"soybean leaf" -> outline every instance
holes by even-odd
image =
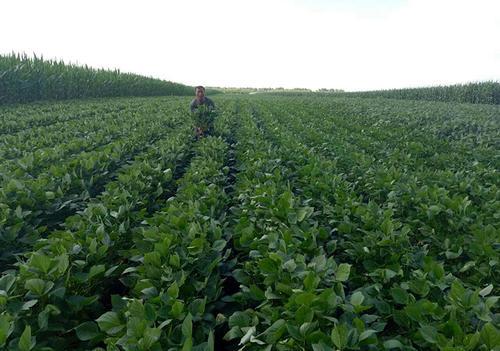
[[[14,326],[11,320],[10,316],[3,314],[1,315],[0,316],[0,347],[2,347],[5,343],[12,332],[14,328]]]
[[[348,338],[348,329],[346,325],[344,324],[337,324],[332,331],[331,336],[331,340],[333,341],[334,345],[338,347],[341,351],[343,349],[347,346]]]
[[[351,265],[350,264],[342,263],[337,268],[335,276],[336,276],[337,281],[344,282],[345,280],[346,282],[349,277]]]
[[[31,327],[27,324],[19,340],[18,345],[20,351],[30,351],[35,345],[36,344],[31,335]]]
[[[107,334],[114,335],[116,334],[124,328],[125,328],[125,324],[123,324],[118,315],[116,312],[107,312],[102,315],[96,320],[101,330],[105,331]]]
[[[286,329],[286,321],[282,319],[280,319],[276,321],[268,328],[261,334],[265,336],[265,341],[269,344],[273,344],[277,342],[279,340]]]
[[[390,349],[397,348],[401,349],[403,348],[403,344],[399,341],[396,339],[392,339],[384,342],[384,344],[383,344],[385,349]]]
[[[357,306],[361,305],[364,300],[364,296],[362,292],[361,291],[357,291],[352,295],[350,300],[352,305]]]
[[[87,341],[92,339],[99,335],[98,325],[94,322],[93,321],[89,321],[81,324],[76,327],[75,329],[78,339],[82,341]]]
[[[420,328],[419,331],[422,336],[424,339],[425,340],[430,343],[433,344],[437,343],[437,338],[438,334],[436,328],[432,326],[427,325]]]
[[[182,324],[182,334],[187,338],[191,338],[192,336],[192,317],[190,313],[188,313],[184,320]]]

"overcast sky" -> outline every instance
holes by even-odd
[[[0,5],[0,53],[25,52],[96,67],[112,68],[193,85],[252,87],[276,87],[335,88],[347,90],[364,90],[449,84],[482,80],[500,80],[500,0],[245,0],[165,1],[83,0],[46,1],[1,0]]]

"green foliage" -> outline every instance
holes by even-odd
[[[339,96],[359,97],[368,98],[376,98],[381,97],[385,98],[398,99],[425,100],[434,101],[452,102],[482,104],[500,104],[500,82],[494,81],[488,81],[484,82],[480,82],[443,86],[415,88],[396,89],[372,91],[354,92],[340,93]]]
[[[221,97],[213,135],[193,142],[190,115],[185,112],[188,101],[176,102],[172,99],[138,99],[93,105],[81,117],[81,137],[102,141],[105,133],[116,135],[105,144],[84,152],[68,141],[79,139],[71,130],[80,126],[59,113],[61,105],[40,105],[32,110],[22,106],[5,108],[0,153],[10,156],[1,162],[0,224],[3,253],[14,252],[0,277],[0,348],[19,350],[217,350],[496,350],[499,346],[499,252],[498,107],[391,100],[264,97],[243,99]],[[50,212],[68,201],[75,204],[73,213]],[[76,101],[72,108],[79,110],[86,105]],[[50,154],[51,142],[61,146]],[[118,129],[128,121],[128,128]]]
[[[0,56],[0,104],[19,103],[41,100],[58,100],[95,97],[140,96],[181,95],[185,96],[193,94],[193,88],[180,84],[122,72],[115,70],[94,69],[87,66],[79,66],[71,64],[66,64],[61,61],[45,60],[36,56],[31,58],[24,54],[12,54],[5,56]]]
[[[205,133],[213,131],[214,120],[215,121],[217,117],[217,112],[210,107],[208,107],[205,105],[201,105],[192,113],[193,117],[193,122],[196,127],[200,128]]]
[[[163,152],[155,146],[156,141],[171,135],[171,126],[189,126],[185,113],[180,112],[172,113],[174,107],[155,109],[147,100],[142,102],[137,101],[133,104],[117,102],[103,102],[92,105],[94,109],[93,115],[79,121],[73,127],[77,132],[75,136],[70,135],[75,131],[61,130],[61,126],[56,123],[54,130],[48,131],[41,127],[35,133],[8,140],[8,144],[0,148],[0,153],[9,154],[11,150],[19,151],[23,157],[1,160],[0,183],[0,261],[12,262],[14,254],[30,247],[37,239],[53,228],[61,219],[82,209],[84,204],[89,198],[98,195],[110,178],[116,175],[116,171],[125,166],[137,155],[140,160],[149,154],[148,150]],[[121,182],[126,183],[135,177],[143,178],[147,184],[148,173],[154,172],[159,162],[153,158],[148,165],[138,162],[141,166],[135,166],[130,175],[121,175]],[[53,104],[47,117],[56,116],[65,110],[65,104]],[[60,144],[56,147],[44,147],[45,143],[52,141],[56,134]],[[3,116],[7,120],[16,118],[16,113],[9,113]],[[48,260],[43,260],[41,255],[33,258],[40,265]],[[172,177],[170,172],[161,173],[162,178]],[[29,144],[31,148],[22,152],[23,144]],[[127,206],[116,209],[120,215]],[[81,105],[77,104],[70,112],[75,112]],[[112,119],[119,110],[121,117]],[[171,148],[170,143],[163,148]],[[18,111],[10,108],[6,111]],[[39,267],[42,271],[48,267]],[[139,167],[143,168],[141,176]],[[97,266],[92,273],[96,273]]]

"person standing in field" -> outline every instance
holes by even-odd
[[[207,97],[205,95],[205,88],[202,86],[196,86],[195,89],[196,98],[192,100],[190,104],[190,108],[191,112],[195,112],[196,109],[201,105],[205,105],[210,110],[215,109],[215,105],[213,101]]]
[[[208,121],[204,121],[207,123],[200,123],[200,116],[202,120],[206,120],[203,117],[211,116],[215,108],[215,104],[212,100],[205,96],[205,88],[202,86],[196,86],[195,89],[196,98],[191,101],[190,105],[190,109],[193,114],[198,113],[198,120],[197,125],[194,126],[197,138],[201,137],[212,129],[212,120]],[[197,111],[200,109],[202,111]]]

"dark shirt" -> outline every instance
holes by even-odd
[[[196,98],[192,100],[190,104],[190,108],[191,112],[193,112],[201,105],[205,105],[210,109],[214,109],[215,107],[214,102],[210,99],[208,97],[204,97],[202,101],[201,102],[196,99]]]

